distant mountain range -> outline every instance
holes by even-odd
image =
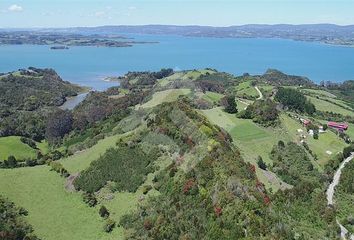
[[[130,34],[148,34],[171,35],[175,35],[195,37],[207,37],[230,38],[276,38],[289,39],[303,41],[313,41],[339,45],[354,46],[354,25],[342,26],[331,24],[314,24],[296,25],[282,24],[274,25],[250,24],[249,25],[222,27],[202,26],[186,26],[164,25],[150,25],[130,26],[126,25],[112,26],[86,27],[60,28],[30,29],[20,29],[22,30],[43,31],[88,34],[121,34],[125,33]]]

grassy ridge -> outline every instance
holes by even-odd
[[[60,160],[64,167],[65,168],[71,173],[76,173],[86,169],[89,167],[90,163],[100,157],[100,155],[104,154],[107,149],[111,147],[114,147],[116,142],[119,138],[119,136],[111,136],[105,138],[101,140],[95,145],[91,148],[85,150],[67,158]]]
[[[138,105],[138,107],[147,108],[149,108],[154,107],[164,102],[171,102],[177,100],[178,97],[182,95],[186,95],[190,93],[192,91],[189,89],[171,89],[163,91],[159,92],[156,92],[153,96],[151,100],[146,103],[142,105]]]
[[[36,157],[36,155],[37,151],[21,141],[21,137],[15,136],[12,136],[8,137],[1,137],[0,140],[0,160],[4,160],[8,158],[11,155],[15,157],[16,159],[20,160],[29,158],[32,159]]]

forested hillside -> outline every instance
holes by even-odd
[[[11,130],[9,123],[17,123],[15,130],[7,132],[9,136],[0,138],[0,169],[0,194],[28,210],[27,216],[16,216],[27,221],[34,228],[25,234],[34,234],[43,239],[177,239],[339,239],[338,219],[349,231],[353,229],[351,202],[353,195],[351,185],[352,163],[344,170],[342,180],[336,189],[335,204],[328,205],[326,191],[342,161],[353,152],[354,118],[353,102],[345,95],[343,86],[320,86],[303,77],[291,76],[272,69],[262,76],[241,75],[237,76],[211,69],[176,71],[167,68],[157,72],[130,72],[114,79],[120,81],[120,85],[101,92],[93,91],[72,110],[60,110],[58,100],[75,94],[81,89],[63,81],[51,70],[31,69],[25,72],[0,77],[0,83],[12,81],[38,97],[34,109],[24,109],[28,104],[27,93],[18,92],[16,101],[6,94],[6,107],[10,113],[1,118],[1,127]],[[35,83],[33,88],[27,85],[26,79]],[[19,122],[22,115],[28,120],[23,123]],[[5,219],[11,222],[12,217],[6,215]],[[41,94],[49,94],[40,99]]]
[[[44,69],[31,68],[10,73],[0,76],[0,136],[18,135],[32,138],[36,140],[40,140],[44,138],[43,126],[46,124],[43,121],[53,109],[50,108],[61,106],[66,101],[66,97],[75,96],[79,92],[85,90],[82,88],[64,81],[60,78],[54,70],[50,69]]]

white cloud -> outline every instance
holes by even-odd
[[[23,7],[16,4],[14,4],[8,7],[8,9],[9,11],[14,12],[19,12],[23,11]]]
[[[95,11],[95,16],[98,17],[103,17],[106,13],[103,11],[97,11],[96,13]]]
[[[132,10],[136,10],[138,8],[134,6],[131,6],[127,9]]]

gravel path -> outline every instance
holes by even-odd
[[[263,99],[263,94],[262,93],[256,85],[255,88],[257,91],[259,95],[259,98],[258,96],[257,100]]]
[[[354,152],[352,155],[343,161],[338,169],[335,174],[332,182],[329,186],[326,193],[327,195],[328,206],[329,205],[333,205],[334,201],[333,200],[335,191],[335,187],[339,184],[340,178],[342,171],[347,163],[349,163],[354,157]],[[341,238],[343,239],[347,239],[346,236],[348,234],[348,230],[343,226],[340,224],[338,220],[337,219],[337,223],[340,227],[341,231]],[[354,235],[351,235],[349,239],[354,240]]]

